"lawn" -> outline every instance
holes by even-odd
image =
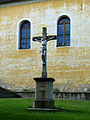
[[[17,99],[13,99],[15,98],[9,99],[2,99],[1,97],[0,102],[0,120],[90,120],[90,101],[78,101],[62,100],[55,100],[55,103],[56,107],[61,108],[63,108],[58,112],[37,112],[27,111],[26,108],[34,106],[33,105],[33,99],[21,99],[23,98]]]

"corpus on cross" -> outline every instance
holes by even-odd
[[[33,41],[41,42],[42,43],[41,50],[42,66],[42,78],[47,78],[47,42],[51,40],[56,40],[57,38],[57,36],[55,35],[47,36],[47,28],[45,27],[43,27],[43,31],[42,36],[37,37],[33,37]]]

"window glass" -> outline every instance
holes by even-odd
[[[69,23],[71,21],[67,18],[62,18],[59,22],[59,24],[64,23]]]
[[[30,37],[30,28],[27,28],[27,37],[31,38]]]
[[[63,34],[63,24],[59,25],[58,26],[58,34]]]
[[[22,28],[21,31],[21,38],[25,38],[25,28]]]
[[[26,22],[24,22],[23,24],[22,22],[22,27],[30,27],[30,23]]]
[[[70,24],[65,24],[65,34],[70,34]]]
[[[30,39],[27,39],[27,48],[30,48]]]
[[[25,48],[25,39],[21,39],[21,48]]]
[[[70,44],[70,35],[65,35],[65,40],[64,45],[69,46]]]
[[[63,44],[63,36],[58,36],[58,44],[62,46]]]

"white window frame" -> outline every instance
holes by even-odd
[[[18,23],[17,28],[17,50],[31,50],[32,48],[32,29],[31,20],[27,18],[25,18],[21,19]],[[19,48],[20,44],[20,28],[21,24],[25,21],[29,21],[30,23],[30,48],[28,49],[21,49]]]

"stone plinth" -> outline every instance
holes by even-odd
[[[56,81],[52,78],[34,78],[34,79],[36,82],[35,96],[34,107],[35,108],[51,108],[51,109],[55,108],[54,104],[53,95],[53,82]]]

